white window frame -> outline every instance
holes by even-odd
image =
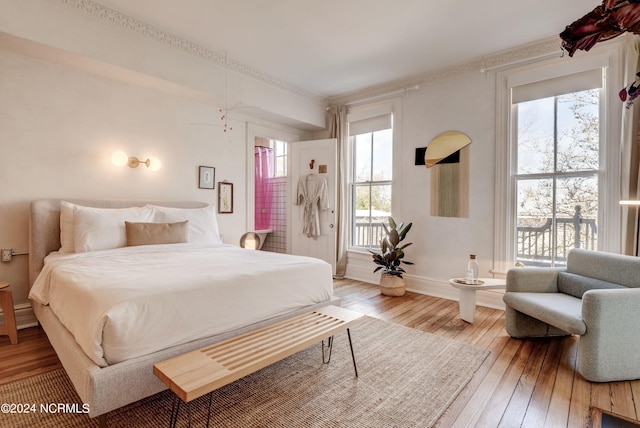
[[[515,234],[516,214],[516,185],[514,174],[516,167],[516,155],[513,143],[516,131],[513,125],[512,115],[511,88],[516,86],[581,72],[601,67],[605,67],[604,94],[601,100],[601,140],[606,142],[600,153],[600,163],[601,167],[599,197],[599,227],[604,233],[598,236],[598,248],[603,251],[620,252],[620,212],[618,203],[620,192],[620,160],[621,122],[622,104],[617,98],[618,89],[622,87],[622,49],[620,45],[607,45],[600,49],[593,49],[591,54],[580,57],[555,59],[498,72],[496,76],[496,164],[495,197],[494,251],[494,274],[505,274],[515,263],[516,238]]]
[[[347,113],[347,123],[363,120],[391,113],[392,117],[393,155],[392,190],[392,214],[397,221],[403,221],[402,212],[402,174],[400,173],[402,166],[401,109],[401,98],[397,97],[385,100],[370,104],[349,106]],[[352,222],[353,212],[352,190],[353,186],[353,148],[349,139],[348,143],[350,146],[348,152],[349,159],[347,161],[347,175],[348,179],[347,188],[349,193],[348,200],[348,219],[349,223],[348,252],[369,254],[364,247],[355,247],[351,245],[353,238]]]
[[[288,169],[288,142],[277,139],[269,138],[270,146],[272,149],[274,154],[273,165],[274,175],[276,178],[283,177],[287,177],[289,173]],[[283,166],[284,170],[284,174],[279,174],[278,167],[278,159],[284,159]],[[279,150],[282,148],[284,150]]]

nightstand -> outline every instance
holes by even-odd
[[[12,292],[4,289],[9,286],[9,282],[0,282],[0,306],[2,309],[5,321],[4,325],[0,327],[0,335],[8,335],[10,338],[11,344],[17,344],[18,342],[15,315],[13,303]]]

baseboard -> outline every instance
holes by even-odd
[[[451,286],[447,280],[439,280],[408,274],[404,274],[408,291],[414,292],[431,296],[450,300],[459,301],[459,291]],[[476,304],[482,306],[500,310],[504,310],[505,306],[503,300],[504,290],[479,290],[476,294]],[[346,272],[345,278],[376,284],[379,282],[379,274],[373,274],[370,269],[348,264]]]
[[[18,330],[36,326],[39,324],[30,304],[28,303],[22,303],[24,304],[15,305],[14,308],[15,315],[17,328]],[[0,313],[0,322],[4,325],[4,314]]]

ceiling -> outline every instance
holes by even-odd
[[[531,1],[495,0],[470,1],[460,0],[400,0],[393,2],[385,0],[182,0],[96,0],[101,4],[204,47],[303,90],[324,98],[337,97],[461,64],[502,51],[556,36],[568,25],[600,4],[600,0],[539,0]]]

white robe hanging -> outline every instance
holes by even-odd
[[[298,205],[304,204],[303,222],[303,232],[307,237],[314,238],[321,234],[320,227],[319,211],[329,208],[328,186],[326,178],[314,174],[310,174],[299,178],[295,204]]]

